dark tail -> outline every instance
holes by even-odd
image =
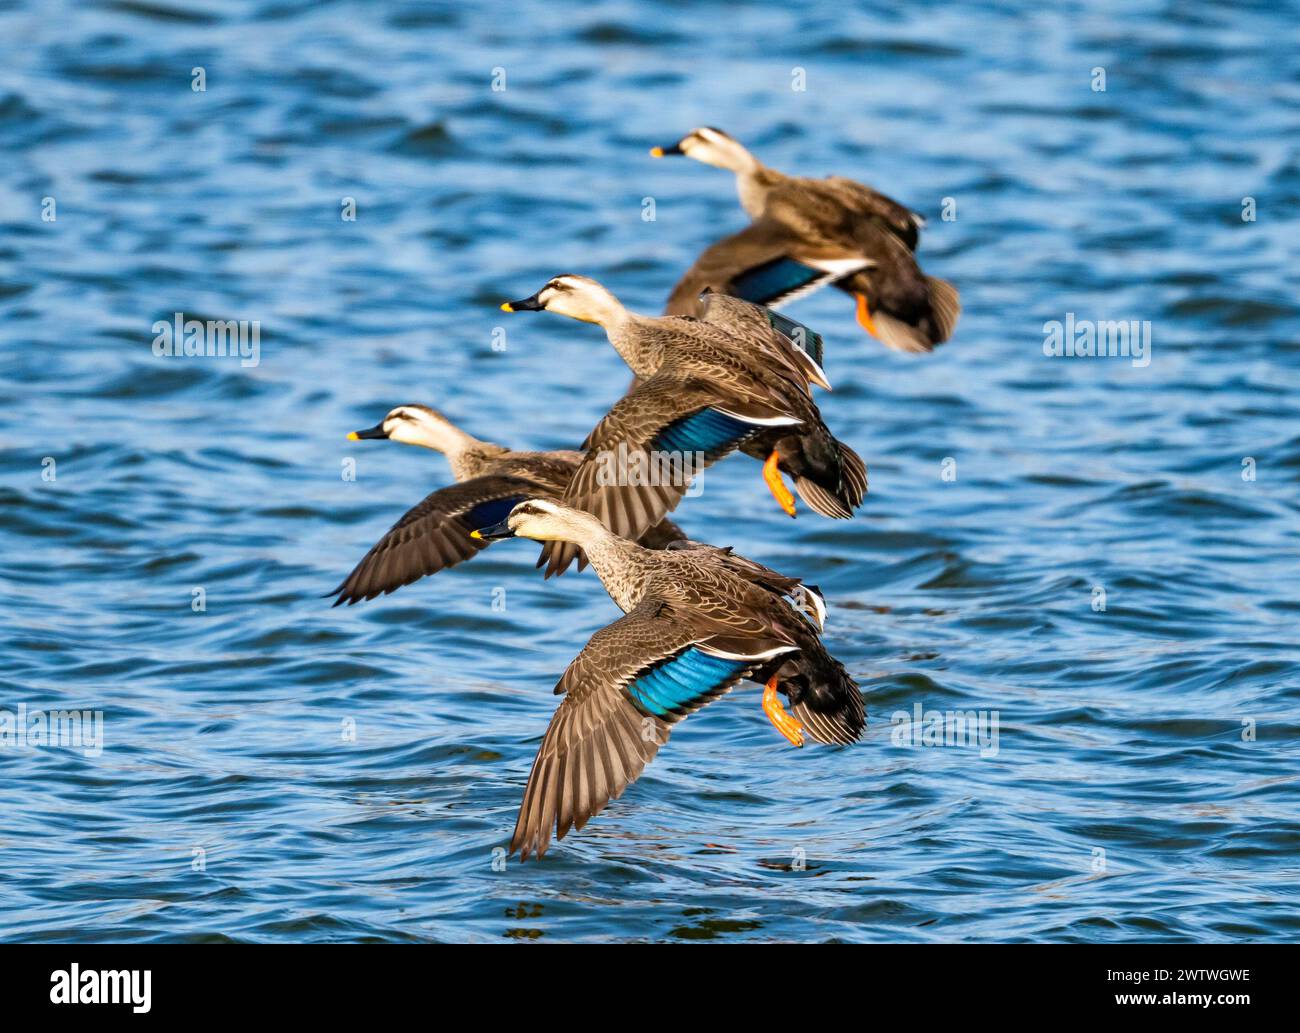
[[[866,465],[852,448],[832,438],[827,449],[808,447],[812,443],[805,437],[799,440],[800,448],[783,463],[795,479],[796,490],[807,505],[820,515],[834,519],[849,519],[856,508],[860,506],[868,490]],[[782,460],[787,459],[783,451]]]
[[[868,300],[869,322],[862,325],[886,346],[897,351],[913,353],[927,352],[951,337],[961,312],[960,296],[956,288],[946,280],[922,275],[913,267],[910,276],[900,276],[890,281],[872,283],[871,272],[860,273],[842,283],[843,289],[852,294],[864,293]]]
[[[790,699],[792,713],[816,742],[833,745],[847,745],[859,740],[866,724],[865,706],[860,689],[841,663],[829,654],[818,644],[818,648],[802,651],[796,660],[782,668],[778,687]]]

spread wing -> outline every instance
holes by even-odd
[[[782,305],[869,266],[869,260],[848,243],[814,242],[797,234],[780,221],[764,217],[737,233],[723,239],[706,249],[673,289],[665,310],[666,314],[698,315],[700,295],[707,289],[770,307]]]
[[[492,474],[479,477],[436,490],[408,512],[377,542],[331,595],[338,595],[333,605],[352,604],[386,594],[425,576],[466,561],[491,543],[471,538],[470,532],[505,518],[518,501],[539,494],[539,484],[524,478]]]
[[[580,828],[638,777],[669,736],[671,726],[722,694],[765,661],[796,648],[781,640],[720,638],[677,617],[670,605],[649,597],[629,613],[596,633],[567,669],[554,691],[565,696],[551,720],[531,769],[511,843],[510,852],[520,851],[521,860],[546,853],[553,829],[560,840],[572,828]]]
[[[584,445],[587,455],[565,490],[564,503],[594,515],[616,534],[634,541],[676,507],[690,486],[691,478],[767,427],[800,423],[767,388],[740,372],[724,383],[681,376],[677,370],[665,370],[638,384],[601,420]],[[547,563],[546,577],[563,572],[581,552],[576,545],[559,541],[546,543],[542,561]]]
[[[677,543],[688,540],[686,534],[672,520],[664,519],[644,532],[638,540],[639,544],[648,549],[664,549],[673,547]]]

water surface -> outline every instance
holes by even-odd
[[[0,6],[0,574],[1,708],[102,710],[105,749],[0,749],[0,938],[24,940],[1291,940],[1298,934],[1300,367],[1294,214],[1300,201],[1300,70],[1292,9],[1266,3],[914,4],[894,15],[836,4],[646,4],[475,4],[44,2]],[[546,583],[532,573],[533,547],[517,542],[379,602],[333,611],[321,598],[403,510],[450,476],[433,453],[343,438],[403,401],[435,405],[473,432],[522,448],[574,447],[626,385],[628,373],[594,327],[496,311],[564,270],[599,276],[634,306],[653,312],[702,246],[744,224],[727,175],[690,162],[650,161],[645,150],[704,123],[729,129],[779,169],[864,179],[924,213],[923,264],[961,287],[965,310],[954,341],[929,358],[889,354],[858,331],[848,299],[828,291],[791,309],[828,338],[826,418],[869,462],[872,495],[852,523],[782,516],[743,457],[721,464],[678,513],[690,533],[821,584],[831,604],[827,641],[862,683],[871,725],[855,749],[787,748],[748,685],[684,724],[638,784],[540,863],[496,868],[564,665],[616,609],[590,574]],[[155,358],[151,325],[174,314],[261,322],[260,361]],[[1152,362],[1044,357],[1043,323],[1067,317],[1151,321]],[[996,711],[998,750],[900,745],[894,714]]]

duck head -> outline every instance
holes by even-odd
[[[519,502],[504,520],[492,526],[473,531],[471,537],[483,540],[494,540],[513,537],[522,537],[540,541],[556,540],[581,544],[597,536],[609,533],[599,519],[588,513],[567,507],[549,500],[534,498]]]
[[[576,320],[608,326],[625,314],[624,307],[608,289],[593,279],[575,274],[563,274],[550,280],[530,298],[502,303],[501,308],[505,312],[544,311],[556,313]]]
[[[351,432],[347,436],[348,440],[386,439],[427,448],[446,454],[453,453],[463,446],[467,435],[454,426],[446,417],[430,407],[416,404],[399,405],[391,410],[378,425],[364,430]]]
[[[650,152],[655,158],[673,155],[683,155],[706,164],[739,173],[746,172],[756,166],[757,162],[744,146],[728,134],[716,128],[702,127],[692,131],[675,144],[669,146],[652,148]]]

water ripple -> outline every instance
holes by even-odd
[[[1298,786],[1300,379],[1292,219],[1300,194],[1298,56],[1271,43],[1292,28],[1275,5],[1206,3],[1185,10],[940,4],[889,15],[814,6],[617,4],[556,18],[554,4],[516,4],[508,28],[484,8],[395,2],[384,11],[278,0],[219,5],[103,0],[7,5],[0,24],[0,340],[7,376],[0,388],[2,709],[103,711],[97,747],[0,747],[0,938],[49,941],[828,940],[1294,940],[1300,929]],[[343,437],[402,401],[433,403],[474,431],[521,447],[573,447],[627,384],[627,372],[593,328],[521,317],[496,350],[497,304],[564,270],[592,272],[650,312],[703,245],[744,225],[726,177],[692,163],[650,162],[644,150],[702,122],[732,129],[780,168],[866,179],[927,215],[923,261],[963,290],[958,337],[926,360],[889,354],[862,337],[840,295],[808,298],[796,314],[825,333],[834,390],[822,409],[870,464],[872,497],[854,522],[788,521],[765,502],[752,464],[729,460],[679,512],[690,532],[821,584],[832,604],[827,639],[864,687],[870,722],[864,743],[847,750],[781,748],[748,687],[685,723],[638,784],[538,865],[496,867],[564,665],[615,609],[590,575],[542,583],[522,542],[364,606],[331,609],[322,596],[398,515],[449,476],[439,457]],[[178,313],[261,323],[261,361],[156,358],[151,326]],[[1043,323],[1077,317],[1151,321],[1152,363],[1044,357]],[[998,715],[997,742],[927,746],[930,712]]]

